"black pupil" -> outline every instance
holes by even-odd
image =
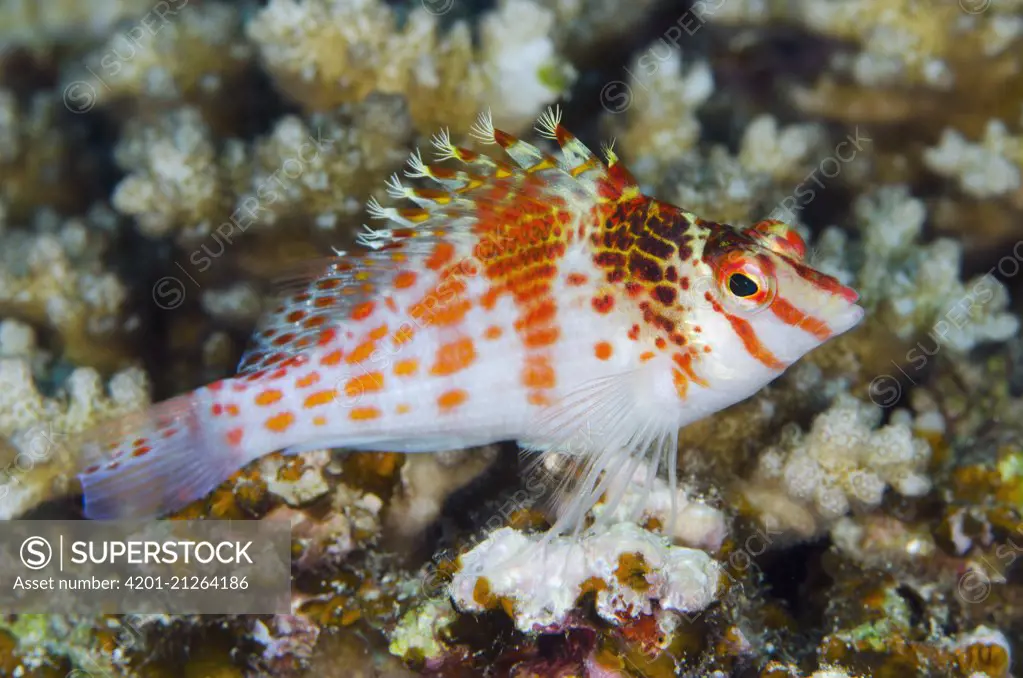
[[[729,279],[729,288],[732,293],[739,297],[745,298],[753,295],[757,293],[759,288],[755,281],[754,281],[747,276],[742,274],[732,274]]]

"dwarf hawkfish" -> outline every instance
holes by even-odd
[[[395,174],[387,184],[389,195],[407,206],[386,207],[371,199],[368,214],[387,225],[360,233],[361,254],[344,254],[310,263],[292,278],[279,306],[263,320],[235,375],[93,429],[82,444],[84,513],[94,519],[162,516],[206,495],[240,468],[273,451],[292,453],[328,448],[423,453],[515,440],[525,449],[571,462],[555,494],[560,516],[551,533],[578,532],[590,508],[602,497],[613,502],[639,471],[652,484],[663,463],[675,491],[678,429],[753,395],[808,351],[857,324],[863,315],[856,292],[804,262],[806,245],[793,228],[772,219],[743,229],[712,222],[645,195],[609,145],[600,159],[560,124],[560,110],[548,109],[535,130],[561,147],[553,155],[495,128],[488,112],[471,129],[478,141],[503,148],[501,159],[453,145],[447,130],[433,137],[437,162],[428,165],[417,150],[410,158],[406,177],[432,180],[430,187],[409,187]]]

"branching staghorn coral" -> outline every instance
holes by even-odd
[[[412,127],[407,108],[400,97],[391,95],[370,95],[359,103],[342,105],[330,113],[315,113],[304,119],[294,116],[282,117],[267,136],[256,141],[251,153],[239,162],[232,160],[232,164],[251,168],[251,176],[236,201],[236,211],[260,224],[269,225],[282,222],[314,224],[321,228],[330,229],[361,214],[367,197],[381,191],[387,177],[405,162],[412,137]]]
[[[627,81],[609,81],[600,92],[601,102],[610,115],[607,122],[627,153],[636,159],[630,163],[630,169],[640,182],[649,183],[658,178],[668,164],[675,162],[692,151],[698,142],[701,129],[695,113],[713,92],[714,84],[709,64],[704,60],[683,64],[682,52],[661,41],[653,43],[635,57],[629,67]]]
[[[153,125],[137,118],[130,121],[115,149],[116,162],[129,173],[115,188],[112,199],[113,206],[122,213],[133,216],[140,231],[151,238],[169,235],[174,229],[184,229],[186,237],[202,236],[209,233],[231,209],[231,194],[228,174],[221,164],[211,130],[197,108],[184,107],[164,114]]]
[[[917,0],[850,0],[838,2],[811,0],[741,0],[725,3],[708,15],[711,21],[723,24],[790,22],[799,24],[811,31],[834,38],[858,43],[862,51],[832,64],[852,75],[860,85],[877,86],[899,83],[948,89],[954,81],[952,63],[975,59],[978,54],[994,55],[1005,49],[1012,40],[1023,33],[1023,27],[1017,15],[1021,6],[1016,0],[993,3],[971,0],[955,3],[934,3]]]
[[[0,314],[24,319],[36,324],[50,326],[59,334],[63,358],[73,363],[92,365],[105,369],[125,365],[124,339],[136,326],[137,320],[126,312],[127,288],[116,275],[104,269],[102,258],[106,244],[99,224],[110,224],[110,215],[103,207],[96,207],[88,219],[72,219],[62,222],[53,214],[41,210],[35,222],[35,232],[11,231],[5,234],[5,244],[0,253]]]
[[[53,43],[74,42],[104,37],[119,20],[141,15],[154,4],[149,0],[53,0],[45,3],[23,2],[0,3],[0,45],[17,45],[40,49],[49,48]],[[183,0],[173,0],[176,5]]]
[[[554,13],[532,0],[501,0],[496,9],[480,18],[480,48],[473,48],[468,25],[461,21],[442,34],[437,17],[424,7],[415,7],[399,29],[396,12],[378,0],[272,0],[246,27],[276,85],[308,110],[327,110],[343,103],[360,101],[373,92],[405,95],[416,129],[428,134],[445,125],[456,131],[466,131],[480,109],[493,105],[496,118],[512,130],[531,123],[540,107],[555,100],[575,78],[574,70],[556,55],[550,35],[554,28]]]
[[[245,41],[242,31],[242,9],[229,4],[213,2],[191,6],[181,0],[146,7],[151,11],[136,18],[90,53],[64,76],[65,101],[74,112],[85,112],[97,103],[106,105],[121,99],[131,99],[141,108],[185,101],[223,100],[231,85],[248,67],[252,58],[252,46]]]
[[[990,272],[964,282],[960,279],[962,245],[955,240],[942,238],[923,245],[919,243],[927,209],[921,200],[911,197],[907,187],[899,185],[882,186],[860,196],[853,206],[854,219],[863,240],[851,245],[843,231],[833,228],[826,230],[817,244],[818,267],[857,287],[863,305],[875,313],[875,318],[901,340],[910,340],[926,332],[932,333],[934,341],[965,352],[981,342],[1006,340],[1017,331],[1019,320],[1007,311],[1008,297],[1006,289]]]
[[[985,130],[983,139],[976,143],[971,143],[957,130],[950,128],[945,129],[938,144],[924,152],[924,161],[931,170],[945,177],[955,178],[963,192],[974,198],[981,199],[1016,193],[1018,204],[1023,204],[1023,196],[1019,195],[1023,165],[1023,135],[1011,135],[1002,120],[990,120]],[[1019,121],[1023,125],[1023,115]]]
[[[369,194],[383,190],[385,178],[406,160],[412,132],[407,112],[400,97],[374,95],[359,103],[343,105],[329,113],[313,113],[306,119],[293,115],[282,117],[268,134],[249,145],[237,138],[216,143],[214,133],[197,108],[183,107],[160,116],[153,125],[133,119],[115,150],[119,165],[130,173],[116,187],[112,203],[119,211],[135,217],[139,230],[152,238],[176,234],[179,241],[207,244],[207,252],[193,251],[192,264],[205,271],[199,259],[216,258],[251,227],[285,224],[302,228],[332,228],[360,213]]]

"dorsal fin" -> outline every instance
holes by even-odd
[[[405,186],[397,173],[387,182],[388,195],[395,200],[406,199],[415,204],[407,207],[384,206],[374,198],[366,204],[369,217],[389,223],[383,228],[365,227],[355,241],[369,252],[327,258],[306,263],[292,272],[286,280],[279,305],[262,319],[251,346],[238,364],[240,373],[252,373],[294,358],[304,350],[330,339],[344,321],[362,304],[367,303],[391,287],[402,270],[436,269],[436,261],[450,262],[454,252],[467,257],[484,234],[474,228],[482,215],[514,199],[524,208],[547,210],[553,201],[581,215],[590,214],[593,206],[640,194],[638,187],[613,155],[610,168],[560,124],[560,110],[551,107],[538,121],[536,130],[559,143],[562,152],[557,158],[495,127],[489,113],[481,114],[472,132],[480,142],[500,145],[513,162],[509,163],[453,144],[446,129],[432,138],[437,162],[452,161],[454,168],[425,162],[418,150],[409,156],[407,178],[430,178],[438,186],[424,189]],[[497,237],[490,223],[487,237]]]
[[[371,217],[389,221],[398,228],[369,229],[360,235],[359,244],[372,247],[419,238],[454,238],[470,233],[479,206],[500,201],[511,195],[520,200],[546,201],[545,195],[556,194],[568,201],[590,203],[609,202],[640,195],[639,187],[613,154],[611,168],[560,124],[560,109],[550,108],[536,123],[541,136],[556,140],[562,152],[556,157],[495,127],[490,112],[482,113],[472,128],[472,136],[482,143],[499,145],[513,162],[508,163],[453,144],[446,129],[432,137],[437,162],[454,161],[455,168],[426,162],[418,150],[411,155],[405,175],[410,178],[429,178],[438,184],[439,188],[407,188],[395,174],[388,183],[389,195],[395,199],[406,198],[417,204],[412,208],[384,207],[374,200],[369,203]]]

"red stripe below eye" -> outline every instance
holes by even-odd
[[[713,310],[726,318],[750,355],[770,369],[781,371],[787,368],[787,364],[779,360],[761,343],[752,327],[747,321],[726,312],[722,306],[714,299],[710,292],[706,292],[703,297],[711,306]]]
[[[725,312],[725,316],[749,353],[757,360],[769,368],[780,371],[786,368],[787,364],[777,359],[758,338],[752,326],[747,321]]]
[[[777,297],[770,307],[773,314],[788,325],[796,327],[812,334],[817,338],[823,341],[831,337],[832,333],[827,324],[820,320],[801,311],[782,297]]]

